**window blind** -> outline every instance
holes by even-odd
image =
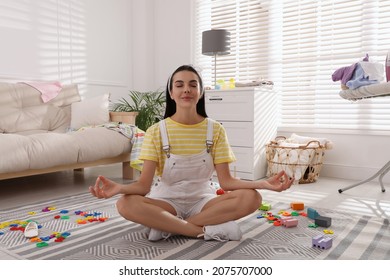
[[[264,8],[258,0],[209,0],[205,1],[195,1],[195,55],[194,59],[196,65],[202,69],[202,74],[206,85],[212,85],[214,78],[214,57],[202,55],[202,32],[211,29],[227,29],[230,33],[230,54],[223,56],[217,56],[216,75],[218,79],[222,79],[227,81],[231,78],[235,78],[236,81],[249,81],[256,80],[267,74],[267,54],[269,50],[267,21],[268,19],[268,10]]]
[[[358,0],[346,1],[336,0],[322,1],[300,0],[281,0],[277,1],[235,1],[238,5],[225,6],[225,12],[218,11],[218,4],[222,5],[226,1],[198,1],[196,13],[196,25],[218,23],[218,27],[234,26],[239,30],[242,23],[244,30],[248,28],[247,21],[252,19],[249,13],[242,13],[241,17],[233,19],[227,12],[227,7],[242,11],[240,5],[246,4],[256,6],[258,13],[252,15],[255,20],[249,26],[256,26],[256,20],[259,29],[244,37],[241,30],[234,31],[234,51],[229,58],[217,58],[217,76],[223,74],[250,80],[259,77],[265,77],[274,81],[280,96],[280,125],[284,128],[330,129],[335,130],[373,131],[385,133],[390,131],[390,97],[381,97],[366,99],[354,102],[343,99],[339,96],[341,82],[333,82],[331,76],[335,70],[362,60],[367,53],[371,60],[384,64],[387,52],[390,48],[390,1],[382,0],[362,1]],[[207,67],[212,67],[212,63],[197,52],[198,61]],[[247,52],[244,59],[241,55],[241,45]],[[228,63],[242,61],[239,65]],[[205,76],[211,75],[213,71],[208,71]],[[201,28],[210,27],[205,25]],[[218,62],[223,59],[223,63]]]

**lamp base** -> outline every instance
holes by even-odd
[[[214,54],[214,89],[217,89],[217,85],[216,80],[217,82],[216,75],[216,64],[217,56],[218,55]]]

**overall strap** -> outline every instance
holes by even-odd
[[[207,126],[207,133],[206,142],[207,152],[210,153],[211,148],[213,145],[213,132],[214,120],[207,118],[208,123]]]
[[[162,139],[162,148],[163,150],[166,154],[169,159],[170,155],[170,148],[169,141],[166,128],[165,120],[161,120],[159,124],[160,132]]]
[[[166,154],[169,159],[170,155],[170,148],[165,121],[166,120],[162,120],[159,124],[160,132],[162,139],[162,148],[163,150]],[[207,129],[206,144],[208,154],[210,152],[213,145],[213,132],[214,120],[208,118]]]

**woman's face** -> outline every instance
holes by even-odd
[[[194,73],[190,71],[180,71],[175,74],[172,78],[172,89],[170,94],[172,99],[175,101],[177,107],[186,108],[191,107],[195,107],[199,100],[201,96],[200,87],[198,76]]]

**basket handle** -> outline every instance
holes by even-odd
[[[317,143],[319,148],[323,148],[323,147],[319,141],[317,140],[312,140],[310,141],[305,145],[300,146],[300,148],[308,148],[308,146],[312,143]]]
[[[284,136],[276,136],[275,139],[270,141],[270,145],[276,145],[278,144],[278,140],[284,140],[288,139]]]
[[[276,136],[274,140],[275,141],[282,140],[280,139],[284,140],[288,139],[284,136]]]
[[[288,139],[284,136],[278,136],[273,140],[271,140],[269,145],[272,146],[278,145],[278,140],[284,140]],[[300,145],[299,148],[308,148],[308,146],[312,143],[317,143],[319,148],[323,148],[325,146],[322,146],[320,142],[317,140],[312,140],[307,143],[305,144],[307,145]]]

